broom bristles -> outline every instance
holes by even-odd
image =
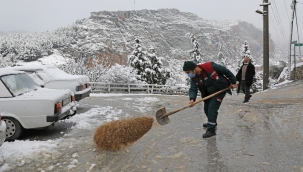
[[[114,151],[118,151],[124,148],[139,139],[151,129],[153,122],[154,118],[144,117],[137,117],[135,118],[131,118],[120,120],[114,121],[104,124],[97,128],[97,129],[94,135],[94,140],[98,148],[102,150]]]

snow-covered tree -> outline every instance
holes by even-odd
[[[217,56],[219,64],[223,65],[221,66],[226,66],[227,64],[227,60],[224,56],[223,52],[222,51],[222,46],[220,43],[219,52]]]
[[[237,58],[237,66],[238,66],[236,70],[236,71],[240,70],[241,67],[243,63],[243,59],[246,57],[249,57],[250,59],[250,50],[248,49],[249,45],[248,47],[248,43],[246,40],[242,46],[241,52],[240,53],[240,57],[242,58]]]
[[[243,66],[242,65],[243,60],[245,57],[249,57],[249,58],[251,62],[251,63],[255,65],[255,61],[252,55],[251,56],[251,51],[249,49],[249,45],[247,41],[246,40],[242,46],[242,49],[240,53],[241,57],[242,57],[239,62],[239,67]]]
[[[101,76],[100,77],[98,81],[100,82],[109,83],[125,83],[123,84],[129,83],[133,84],[142,83],[141,81],[136,78],[138,78],[141,76],[137,75],[137,71],[134,68],[122,65],[116,64],[109,69]]]
[[[259,71],[261,72],[256,72],[256,73],[253,79],[253,83],[251,87],[253,93],[261,91],[263,88],[263,72]]]
[[[193,43],[194,49],[187,51],[189,52],[192,59],[190,59],[196,63],[202,63],[203,59],[202,60],[201,54],[199,48],[199,44],[195,37],[192,33],[187,33],[186,36],[188,36],[192,39],[191,40],[192,45]]]
[[[88,64],[84,62],[86,62],[86,56],[84,55],[81,56],[83,57],[76,59],[69,59],[67,63],[62,65],[58,65],[58,68],[70,74],[77,75],[85,75],[89,77],[91,82],[95,82],[99,81],[101,76],[105,74],[109,69],[110,68],[110,64],[107,59],[100,60],[96,57],[87,62],[89,63]]]
[[[8,66],[12,66],[16,65],[16,61],[11,61],[10,59],[6,58],[3,58],[0,54],[0,68],[7,67]]]
[[[180,60],[174,58],[170,58],[169,60],[168,58],[168,62],[167,71],[168,69],[170,73],[170,77],[167,80],[166,85],[173,86],[185,86],[188,82],[188,78],[186,74],[184,73],[183,68],[183,64],[184,62]]]
[[[269,76],[273,79],[278,79],[280,75],[283,70],[287,65],[286,66],[286,62],[280,62],[280,63],[273,65],[269,66]]]
[[[166,80],[169,76],[169,72],[162,68],[162,63],[158,57],[156,56],[155,51],[153,47],[150,48],[150,52],[144,51],[143,52],[142,47],[138,38],[136,38],[135,41],[135,49],[131,54],[129,57],[128,62],[131,66],[137,70],[137,74],[141,76],[139,79],[149,84],[165,84]]]
[[[242,45],[241,57],[244,58],[245,57],[249,57],[250,59],[251,53],[250,55],[250,50],[248,48],[249,46],[247,40],[246,42],[245,40],[244,45]]]

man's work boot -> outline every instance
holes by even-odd
[[[249,101],[248,100],[244,100],[243,103],[248,103]]]
[[[206,130],[206,132],[207,133],[203,134],[203,138],[208,138],[213,136],[216,135],[216,131],[214,130]]]

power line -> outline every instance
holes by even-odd
[[[290,22],[290,20],[288,12],[286,5],[286,4],[285,0],[284,1],[284,3],[287,14],[289,22]]]
[[[278,31],[275,23],[272,17],[271,18],[271,14],[270,16],[271,20],[270,20],[273,24],[275,30],[278,37],[279,44],[282,45],[283,45],[282,41],[283,43],[283,38],[282,40],[281,36]]]
[[[272,23],[278,38],[280,45],[282,45],[283,39],[279,31],[278,30],[278,26],[272,16],[273,15],[269,15],[270,17],[270,22]]]
[[[281,18],[277,7],[275,1],[273,0],[273,3],[276,9],[278,16],[278,21],[281,23],[279,23],[282,28],[284,36],[284,40],[285,39],[287,38],[285,33],[284,26],[282,24]]]
[[[285,32],[283,26],[280,21],[279,17],[279,13],[276,7],[276,12],[272,6],[271,5],[272,12],[273,10],[274,17],[276,20],[277,25],[280,29],[280,32],[283,38],[286,39]],[[273,4],[275,4],[274,1],[273,2],[272,0]]]

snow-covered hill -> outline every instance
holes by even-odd
[[[250,44],[250,48],[256,58],[262,56],[262,31],[251,24],[241,21],[210,21],[199,18],[196,14],[181,12],[176,9],[161,9],[159,10],[121,11],[115,12],[102,11],[100,12],[92,12],[90,18],[77,21],[74,25],[68,28],[75,30],[81,39],[77,39],[74,44],[64,50],[70,54],[76,50],[83,50],[86,52],[95,52],[100,57],[106,57],[110,56],[113,61],[120,63],[125,64],[127,60],[127,56],[134,48],[134,40],[137,36],[142,42],[142,45],[147,47],[153,46],[157,52],[157,55],[165,57],[167,56],[179,58],[189,58],[188,50],[193,49],[190,39],[186,34],[190,32],[194,34],[200,45],[201,52],[204,59],[215,59],[219,51],[219,45],[221,44],[223,53],[226,57],[235,59],[240,56],[241,47],[246,39]],[[271,52],[274,52],[274,44],[271,40]]]
[[[222,46],[222,52],[224,56],[230,59],[235,59],[240,56],[241,47],[246,39],[249,43],[252,54],[257,60],[262,54],[262,31],[251,24],[241,21],[211,21],[205,20],[192,13],[182,12],[176,9],[162,9],[158,10],[120,11],[114,12],[104,11],[96,12],[92,12],[90,17],[80,20],[69,26],[57,29],[55,32],[38,33],[39,37],[32,34],[20,35],[20,34],[0,36],[0,56],[12,58],[14,54],[19,58],[24,58],[34,56],[39,57],[50,53],[50,46],[54,49],[60,50],[68,57],[85,57],[89,59],[95,57],[102,58],[109,57],[110,61],[122,64],[127,64],[127,56],[133,51],[136,37],[142,41],[142,46],[148,47],[152,46],[155,48],[157,56],[165,57],[174,57],[180,59],[188,59],[189,55],[188,50],[193,49],[190,39],[186,34],[190,32],[194,34],[200,45],[199,47],[202,53],[202,58],[208,60],[212,60],[217,57],[220,45]],[[271,40],[270,45],[270,51],[274,52],[274,44]]]

